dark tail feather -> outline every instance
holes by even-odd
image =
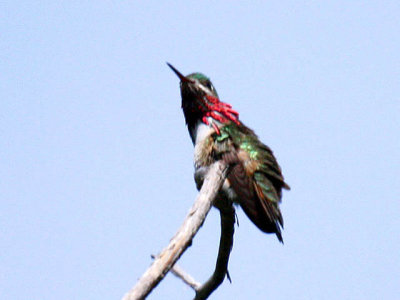
[[[275,233],[279,241],[283,243],[280,225],[283,225],[283,220],[278,208],[275,208],[273,204],[266,200],[263,195],[258,196],[257,185],[253,189],[250,184],[246,186],[243,180],[241,183],[238,179],[240,176],[232,176],[232,172],[228,177],[228,178],[237,195],[238,195],[240,205],[251,221],[262,231],[266,233]],[[238,170],[235,170],[236,175]]]
[[[276,235],[279,241],[283,244],[284,244],[284,242],[282,236],[281,231],[279,227],[280,226],[277,226],[277,230]]]
[[[277,220],[270,220],[269,216],[260,204],[258,204],[259,200],[254,198],[250,201],[248,201],[241,199],[240,204],[243,210],[252,222],[262,231],[266,233],[275,233],[279,241],[283,244],[283,240],[281,231],[280,226]]]
[[[275,203],[273,203],[267,199],[266,199],[260,186],[255,183],[252,183],[250,179],[247,175],[242,164],[238,163],[233,166],[228,175],[228,179],[232,187],[240,200],[239,201],[240,205],[246,214],[255,225],[262,231],[266,233],[275,233],[279,241],[283,243],[282,236],[279,223],[283,226],[283,220],[278,207],[275,207]],[[232,157],[225,155],[225,160]]]

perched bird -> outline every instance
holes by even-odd
[[[281,170],[270,148],[261,142],[253,131],[242,123],[239,119],[239,114],[233,109],[231,105],[220,101],[216,90],[208,77],[200,73],[194,73],[184,76],[175,68],[171,64],[167,63],[179,78],[183,112],[190,136],[194,145],[195,178],[198,190],[200,189],[209,166],[217,160],[222,160],[231,165],[231,169],[222,187],[219,197],[226,197],[235,203],[239,204],[250,219],[261,231],[268,233],[275,233],[280,242],[283,242],[281,231],[283,227],[283,219],[279,207],[282,195],[282,188],[290,190],[289,186],[285,183]]]

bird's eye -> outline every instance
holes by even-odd
[[[210,81],[207,81],[206,84],[205,84],[208,89],[212,91],[213,89],[213,87]]]

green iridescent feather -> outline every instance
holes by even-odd
[[[262,229],[265,225],[262,219],[266,216],[270,224],[276,232],[279,239],[281,239],[278,222],[283,227],[283,220],[278,205],[281,200],[281,192],[282,188],[289,189],[289,186],[285,183],[279,166],[270,148],[261,142],[252,130],[242,124],[240,126],[232,122],[220,128],[220,134],[214,133],[212,137],[214,141],[214,153],[216,160],[225,157],[229,157],[231,163],[236,158],[243,170],[238,170],[236,174],[230,175],[229,180],[238,186],[233,186],[234,190],[239,193],[239,202],[244,209],[247,215]],[[241,151],[246,151],[248,159],[245,161],[240,161],[238,153]],[[260,207],[265,213],[264,217],[260,217]],[[251,177],[242,175],[244,170],[246,174],[251,173]]]
[[[275,158],[271,149],[260,141],[255,133],[247,127],[243,125],[239,126],[232,122],[220,128],[220,135],[215,134],[214,138],[217,144],[221,143],[225,145],[226,151],[229,151],[231,145],[226,141],[230,140],[236,149],[240,149],[246,151],[251,159],[258,162],[257,171],[265,175],[272,183],[276,188],[277,196],[281,198],[281,188],[289,189],[289,186],[285,183],[279,166]],[[222,144],[216,147],[221,148]],[[281,199],[274,199],[277,201]],[[262,177],[258,177],[259,180]]]

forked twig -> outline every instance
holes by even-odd
[[[164,277],[184,252],[191,244],[193,238],[203,223],[226,177],[228,170],[228,165],[220,161],[216,161],[210,168],[206,176],[198,197],[190,210],[183,223],[175,235],[171,240],[169,244],[157,257],[135,285],[123,298],[123,300],[131,300],[144,299],[157,285]],[[209,290],[208,285],[209,279],[199,290]],[[222,242],[223,233],[220,238]],[[204,298],[196,298],[198,299],[206,299]],[[202,288],[204,285],[206,289]],[[221,244],[220,249],[221,252]]]
[[[235,220],[235,210],[232,204],[229,200],[223,199],[218,199],[218,202],[214,205],[220,210],[221,224],[221,233],[219,250],[216,265],[214,272],[210,278],[202,285],[196,290],[196,295],[194,299],[199,300],[207,299],[212,292],[222,283],[226,275],[230,281],[230,277],[228,271],[228,265],[230,253],[233,245],[233,241]]]

